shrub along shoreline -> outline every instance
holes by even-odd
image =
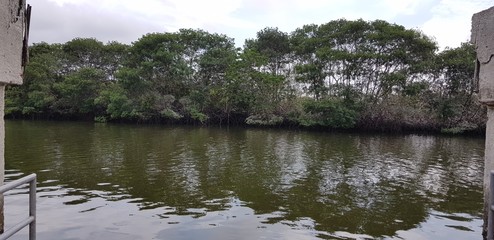
[[[149,33],[129,45],[116,42],[103,43],[93,38],[77,38],[63,44],[35,43],[30,48],[30,63],[26,66],[23,86],[7,86],[5,113],[7,118],[85,120],[100,122],[116,122],[217,125],[242,125],[330,130],[357,130],[391,132],[420,131],[451,133],[484,132],[487,109],[476,100],[472,83],[475,57],[474,47],[469,43],[439,52],[436,43],[429,37],[417,30],[379,20],[371,21],[339,19],[320,25],[305,25],[288,34],[275,28],[265,28],[258,32],[255,38],[246,40],[243,48],[236,48],[233,39],[224,35],[193,29],[183,29],[173,33]]]

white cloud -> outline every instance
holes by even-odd
[[[248,21],[234,18],[230,15],[242,6],[241,0],[211,0],[207,1],[185,0],[178,1],[174,0],[103,0],[99,1],[89,0],[41,0],[56,4],[55,11],[51,11],[50,18],[58,18],[59,21],[78,27],[87,26],[82,29],[97,28],[102,28],[105,24],[111,33],[113,27],[120,28],[123,26],[135,26],[140,23],[142,28],[152,32],[175,31],[181,28],[200,28],[210,31],[222,33],[222,29],[230,27],[245,28],[255,28],[255,26]],[[94,26],[92,19],[97,19],[102,17],[114,20],[112,21],[102,21]],[[135,28],[134,41],[146,32],[139,31]],[[75,11],[75,16],[67,16],[62,9],[66,10]],[[64,24],[59,23],[58,30],[61,34],[67,33],[67,29],[59,26]],[[87,32],[80,31],[80,36],[94,35]],[[127,37],[125,40],[115,39],[121,41],[130,42]],[[37,5],[38,1],[32,0],[32,4]],[[74,18],[79,18],[80,22],[76,23]],[[38,6],[34,6],[34,14]],[[42,6],[40,11],[45,11]],[[46,14],[42,17],[48,17]],[[116,23],[117,19],[120,23]]]
[[[75,37],[95,37],[103,41],[115,40],[129,43],[136,40],[145,33],[152,32],[175,31],[181,28],[200,28],[212,32],[222,33],[237,39],[237,45],[242,45],[243,39],[255,37],[256,32],[267,26],[278,27],[283,31],[290,32],[306,24],[320,24],[341,18],[352,20],[360,18],[367,20],[380,19],[414,28],[418,27],[430,36],[434,36],[442,47],[449,46],[455,47],[469,38],[470,20],[472,14],[486,8],[491,4],[489,0],[378,0],[371,1],[365,0],[210,0],[98,0],[27,0],[33,7],[32,41],[64,42]]]
[[[400,14],[411,15],[415,13],[415,9],[418,5],[420,1],[412,0],[402,0],[398,1],[394,0],[382,0],[380,5],[385,7],[388,8],[389,12],[396,14],[396,15]]]
[[[473,14],[487,8],[491,5],[490,1],[476,0],[464,1],[466,0],[441,0],[439,4],[438,4],[432,9],[433,17],[422,25],[421,29],[427,34],[435,37],[441,48],[450,47],[455,47],[459,46],[461,42],[469,41],[471,24],[471,18]]]
[[[79,0],[50,0],[50,1],[55,3],[59,6],[63,6],[65,4],[79,4],[82,2]]]

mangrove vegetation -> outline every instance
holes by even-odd
[[[54,119],[72,119],[98,121],[209,124],[242,124],[268,126],[286,126],[331,129],[359,129],[388,131],[421,130],[455,132],[482,130],[485,126],[486,111],[475,98],[473,82],[475,53],[472,45],[467,43],[440,51],[435,41],[418,30],[379,20],[372,21],[339,19],[320,25],[305,25],[288,34],[276,28],[261,29],[254,38],[246,40],[243,48],[237,48],[233,39],[227,36],[196,29],[184,29],[171,33],[149,33],[129,45],[116,42],[103,43],[93,38],[77,38],[62,44],[35,43],[30,48],[30,63],[26,66],[23,85],[7,87],[5,114],[11,118]]]

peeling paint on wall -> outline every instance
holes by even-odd
[[[489,105],[494,104],[494,62],[491,60],[494,55],[494,6],[488,9],[473,15],[472,20],[472,29],[471,42],[475,44],[477,56],[476,71],[475,77],[476,85],[478,86],[480,95],[480,101]]]
[[[22,84],[23,62],[23,55],[24,37],[27,33],[25,26],[26,26],[25,15],[26,4],[25,0],[2,0],[0,3],[0,76],[0,83],[13,84]]]

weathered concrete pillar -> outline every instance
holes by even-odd
[[[0,184],[4,183],[4,167],[5,163],[4,154],[4,106],[5,84],[22,84],[22,79],[23,67],[27,60],[27,42],[29,26],[30,8],[26,11],[26,4],[25,0],[1,0],[0,3]],[[0,195],[0,232],[3,232],[4,221],[3,208],[3,195]]]
[[[485,152],[484,180],[484,216],[483,233],[484,239],[487,239],[487,225],[488,221],[489,201],[490,201],[489,197],[490,187],[489,188],[490,182],[490,171],[494,169],[494,106],[488,106],[488,119],[486,131]]]
[[[483,236],[485,240],[487,237],[487,227],[489,207],[490,181],[490,173],[494,168],[494,60],[492,60],[494,53],[494,7],[489,8],[473,15],[472,20],[472,29],[471,42],[475,44],[477,56],[476,65],[475,79],[478,89],[480,102],[488,106],[488,117],[486,133],[485,158],[484,171],[484,215]],[[493,236],[489,236],[491,239]]]
[[[0,185],[3,185],[4,179],[4,168],[5,170],[4,164],[5,166],[4,157],[4,141],[5,137],[4,120],[4,104],[5,88],[5,84],[0,84]],[[3,194],[0,194],[0,232],[2,232],[3,234],[4,228],[4,201]]]

